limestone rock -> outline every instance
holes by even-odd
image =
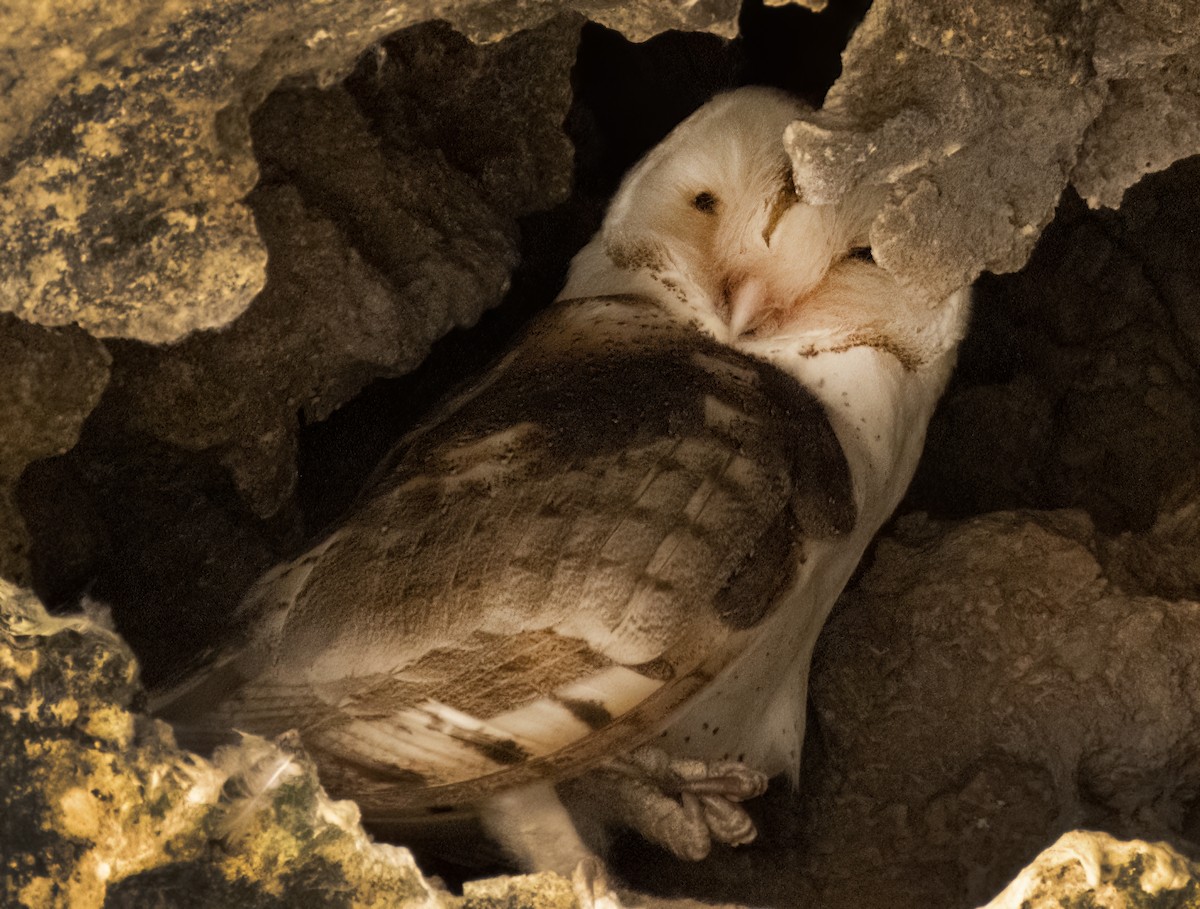
[[[570,882],[552,874],[539,874],[526,876],[514,883],[513,879],[493,879],[469,882],[464,885],[463,894],[470,909],[572,909],[578,904]]]
[[[404,374],[420,364],[432,343],[453,328],[471,325],[503,297],[518,259],[516,216],[561,202],[570,188],[571,146],[560,128],[570,102],[569,78],[581,20],[564,16],[481,50],[444,25],[419,26],[381,44],[382,64],[368,62],[347,88],[280,90],[255,115],[253,132],[265,179],[248,199],[269,254],[266,286],[245,315],[224,331],[196,333],[173,347],[117,343],[111,406],[130,428],[186,450],[216,452],[257,514],[271,516],[283,505],[295,485],[297,422],[319,422],[375,378]]]
[[[1194,8],[1184,15],[1178,4],[1145,4],[1128,11],[1107,4],[1081,5],[1069,0],[1045,4],[1020,4],[997,0],[926,2],[886,0],[874,4],[844,53],[844,73],[828,94],[823,109],[793,125],[787,135],[798,185],[807,199],[834,202],[851,186],[866,181],[889,186],[890,199],[872,229],[872,244],[877,262],[936,301],[986,271],[1009,272],[1023,265],[1065,186],[1073,179],[1092,204],[1114,204],[1143,174],[1200,151],[1196,119],[1195,71],[1200,51]]]
[[[826,908],[979,904],[997,892],[1058,832],[1075,827],[1097,827],[1125,836],[1178,839],[1194,835],[1189,810],[1200,782],[1200,686],[1195,684],[1195,653],[1200,644],[1200,600],[1169,599],[1121,589],[1107,577],[1093,524],[1079,512],[1033,513],[1009,512],[953,523],[936,523],[919,515],[904,518],[882,543],[858,587],[844,595],[819,644],[811,681],[821,765],[829,769],[802,807],[813,842],[808,863]],[[865,865],[887,875],[885,892],[873,898],[858,871]]]
[[[972,332],[961,348],[958,373],[930,427],[925,455],[911,496],[914,505],[943,515],[962,516],[999,509],[1083,507],[1106,533],[1148,530],[1163,513],[1189,498],[1196,481],[1193,465],[1200,456],[1200,268],[1194,241],[1200,228],[1200,159],[1191,159],[1148,178],[1128,192],[1120,212],[1090,211],[1073,195],[1066,196],[1028,264],[1018,275],[980,282]]]
[[[766,5],[778,7],[793,4],[803,6],[814,12],[822,12],[828,5],[828,0],[765,0]]]
[[[537,0],[533,3],[507,0],[477,0],[473,3],[461,1],[445,6],[439,14],[477,42],[488,43],[527,27],[561,9],[571,9],[608,28],[618,31],[632,41],[644,41],[669,29],[689,31],[708,31],[727,37],[735,36],[740,0],[633,0]]]
[[[1070,180],[1090,206],[1119,206],[1124,192],[1143,175],[1164,169],[1177,159],[1200,153],[1200,7],[1188,2],[1145,0],[1102,9],[1097,27],[1094,63],[1099,77],[1108,80],[1110,92],[1106,106],[1087,136]]]
[[[1101,832],[1073,831],[1064,835],[1019,873],[1010,885],[983,909],[1059,909],[1076,905],[1107,909],[1130,909],[1151,905],[1159,909],[1185,909],[1200,902],[1200,868],[1167,844],[1138,841],[1121,841]]]
[[[77,323],[94,335],[162,343],[229,323],[245,309],[263,285],[266,252],[255,231],[250,211],[242,202],[259,174],[250,146],[250,114],[280,82],[292,78],[326,87],[348,73],[361,53],[386,35],[429,18],[436,11],[425,4],[292,0],[284,5],[234,4],[200,0],[164,5],[146,0],[114,6],[90,0],[31,10],[15,4],[0,9],[0,80],[6,87],[0,108],[0,233],[11,240],[0,252],[0,309],[47,326]],[[618,3],[607,0],[527,4],[461,0],[437,5],[436,10],[478,39],[493,41],[546,20],[560,10],[576,8],[640,40],[669,27],[711,28],[730,33],[737,0]]]
[[[4,905],[31,907],[100,907],[110,884],[170,861],[191,861],[206,852],[210,822],[223,782],[217,770],[176,749],[168,726],[137,715],[135,703],[140,694],[134,657],[117,636],[89,617],[53,619],[29,593],[0,580],[0,690],[4,691],[0,721],[4,783],[0,788],[0,872]]]
[[[0,576],[27,581],[29,577],[27,530],[15,504],[15,486],[23,470],[31,461],[63,453],[76,442],[83,420],[95,406],[108,381],[109,356],[102,346],[78,329],[48,330],[27,324],[10,315],[0,314],[0,499]]]

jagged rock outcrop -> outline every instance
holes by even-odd
[[[823,636],[813,670],[812,693],[827,772],[805,808],[820,846],[842,855],[879,852],[875,865],[888,869],[896,891],[916,894],[890,906],[981,903],[1061,831],[1095,826],[1128,836],[1179,839],[1193,834],[1188,815],[1200,785],[1200,693],[1193,656],[1200,643],[1200,599],[1168,598],[1125,589],[1108,577],[1110,564],[1118,577],[1125,547],[1102,546],[1092,523],[1080,512],[1007,512],[944,525],[916,515],[901,520],[892,536],[883,540],[859,586],[844,597]],[[861,894],[821,905],[882,905]],[[830,880],[831,892],[848,885]]]
[[[226,325],[243,312],[265,283],[266,252],[244,199],[259,175],[250,140],[250,114],[284,80],[328,87],[349,73],[362,53],[394,31],[434,18],[446,18],[475,41],[492,42],[573,8],[640,41],[667,28],[715,29],[731,35],[738,1],[617,3],[607,0],[538,4],[481,2],[341,3],[308,2],[226,4],[200,0],[166,6],[148,1],[114,5],[82,0],[34,14],[19,5],[0,10],[0,54],[6,91],[0,105],[0,233],[11,238],[0,253],[0,309],[49,327],[75,323],[97,336],[170,343],[196,330]]]
[[[1200,634],[1200,164],[1188,160],[1131,188],[1140,176],[1200,150],[1200,10],[1195,4],[878,0],[851,42],[826,106],[789,133],[798,178],[809,199],[834,198],[853,180],[882,182],[890,195],[873,237],[879,262],[934,296],[986,269],[1021,273],[984,279],[959,375],[931,429],[926,459],[901,519],[838,610],[822,642],[812,683],[814,714],[803,792],[765,802],[760,843],[681,870],[646,852],[622,865],[640,885],[757,904],[881,907],[981,905],[1017,877],[996,903],[1134,905],[1150,880],[1154,906],[1195,902],[1195,867],[1158,837],[1192,857],[1200,839],[1199,688],[1191,662]],[[671,27],[734,33],[736,0],[354,3],[148,4],[78,2],[0,14],[0,578],[32,581],[58,606],[89,589],[104,595],[151,674],[195,651],[217,630],[249,580],[310,531],[316,511],[295,492],[306,455],[300,435],[321,423],[330,449],[360,450],[335,417],[372,381],[413,371],[435,341],[502,303],[520,261],[554,275],[602,202],[571,183],[612,142],[632,144],[620,108],[605,119],[575,103],[571,83],[585,17],[640,40]],[[302,756],[243,838],[228,839],[229,780],[285,752],[259,741],[214,762],[178,750],[169,729],[147,717],[128,645],[93,621],[49,618],[22,590],[0,587],[0,854],[6,900],[31,905],[146,905],[164,894],[200,905],[286,906],[310,888],[335,888],[334,905],[391,905],[402,890],[419,904],[451,905],[399,849],[368,844],[350,806],[326,801]],[[624,48],[631,81],[717,84],[731,58],[674,35],[674,52]],[[466,906],[526,905],[536,897],[572,903],[568,883],[552,878],[474,885]],[[1060,833],[1082,824],[1136,840],[1077,833],[1034,861]],[[606,65],[593,41],[588,71]]]
[[[876,0],[844,54],[844,73],[828,94],[823,108],[788,131],[798,187],[814,202],[834,201],[863,180],[885,184],[891,196],[871,231],[875,259],[905,282],[937,301],[985,271],[1008,272],[1021,267],[1051,217],[1062,190],[1071,183],[1090,204],[1114,206],[1139,178],[1200,150],[1200,7],[1189,3],[1015,3],[1002,0]]]
[[[1184,909],[1195,905],[1200,898],[1200,879],[1197,866],[1166,844],[1135,840],[1123,842],[1105,834],[1087,831],[1074,831],[1063,836],[1020,873],[1009,886],[983,909],[1061,909],[1075,905],[1107,909],[1131,909],[1150,905],[1159,909]]]

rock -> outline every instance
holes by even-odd
[[[927,2],[890,0],[874,3],[844,54],[844,73],[828,94],[823,108],[790,127],[788,137],[797,183],[805,197],[818,202],[835,201],[851,186],[870,181],[889,188],[890,196],[871,233],[875,258],[903,282],[937,301],[986,270],[1009,273],[1025,263],[1064,186],[1073,180],[1091,204],[1115,204],[1142,175],[1200,150],[1200,132],[1196,126],[1196,70],[1200,49],[1195,9],[1183,15],[1177,4],[1144,4],[1129,12],[1105,5],[1019,4],[998,0]]]
[[[0,684],[5,692],[0,730],[4,755],[0,793],[0,847],[5,905],[31,907],[100,907],[110,884],[169,862],[193,862],[205,853],[223,778],[216,769],[176,748],[168,726],[137,714],[135,702],[141,694],[133,655],[114,633],[89,617],[52,618],[30,594],[0,580]]]
[[[1099,553],[1107,574],[1114,584],[1129,592],[1166,598],[1200,600],[1200,495],[1193,488],[1191,496],[1173,507],[1163,509],[1152,527],[1144,533],[1125,532],[1115,537],[1101,537],[1098,541]]]
[[[7,87],[0,105],[0,233],[14,239],[0,253],[0,309],[49,327],[77,323],[95,336],[132,338],[155,343],[176,341],[194,331],[226,325],[244,311],[264,284],[266,254],[244,200],[259,174],[250,146],[250,113],[285,79],[328,87],[347,74],[363,52],[389,34],[430,16],[425,5],[296,0],[283,9],[194,0],[167,6],[146,1],[115,8],[85,0],[40,15],[12,6],[0,17],[0,79]],[[495,41],[573,7],[639,40],[670,27],[711,28],[731,34],[737,0],[620,3],[598,0],[529,5],[458,0],[438,10],[477,40]]]
[[[1089,211],[1074,195],[1066,196],[1026,268],[1014,276],[980,282],[971,333],[961,348],[958,373],[930,427],[925,454],[909,504],[941,515],[962,516],[998,509],[1083,507],[1106,533],[1149,530],[1162,512],[1189,498],[1197,482],[1192,465],[1200,456],[1200,268],[1194,239],[1200,227],[1200,159],[1191,159],[1130,189],[1120,212]]]
[[[76,443],[84,418],[96,405],[107,383],[110,358],[103,346],[78,329],[48,330],[32,326],[8,314],[0,314],[0,435],[0,577],[29,581],[29,538],[15,500],[15,484],[30,461],[61,454]]]
[[[538,874],[525,877],[515,884],[512,879],[493,879],[464,883],[463,894],[468,906],[474,909],[573,909],[578,903],[570,882],[554,874]]]
[[[1200,779],[1200,688],[1191,682],[1200,634],[1200,601],[1150,596],[1116,586],[1107,576],[1094,527],[1082,512],[999,513],[961,522],[939,523],[917,515],[903,518],[882,542],[860,584],[843,597],[819,643],[811,683],[822,774],[803,804],[809,847],[805,862],[826,907],[957,905],[983,903],[1056,835],[1073,827],[1098,827],[1122,836],[1180,839],[1192,836],[1190,810]]]
[[[1057,909],[1075,905],[1107,909],[1130,909],[1134,907],[1151,906],[1169,909],[1194,906],[1200,897],[1200,868],[1167,844],[1138,841],[1121,841],[1101,832],[1073,831],[1065,834],[1019,873],[1010,885],[983,909]]]
[[[373,379],[406,373],[421,363],[431,343],[456,327],[469,326],[503,297],[518,259],[516,216],[561,202],[569,190],[571,147],[560,127],[570,102],[569,80],[580,21],[568,16],[481,50],[444,25],[418,26],[381,45],[385,60],[378,71],[354,79],[355,93],[337,88],[277,91],[257,113],[252,128],[265,179],[248,200],[270,255],[266,286],[242,318],[223,332],[200,332],[171,347],[116,343],[111,407],[130,428],[189,451],[215,451],[256,513],[268,518],[286,502],[295,487],[297,423],[321,421]],[[496,83],[511,86],[508,97],[497,96]],[[488,118],[470,113],[486,105]],[[426,94],[444,99],[427,104]]]
[[[1096,51],[1093,59],[1098,77],[1108,80],[1110,94],[1104,110],[1087,135],[1070,180],[1091,207],[1120,205],[1124,192],[1143,175],[1162,170],[1176,160],[1200,152],[1200,8],[1185,2],[1147,0],[1101,10],[1096,30]]]

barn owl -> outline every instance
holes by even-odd
[[[246,634],[203,670],[157,697],[158,711],[194,739],[240,729],[270,735],[296,728],[333,794],[355,798],[368,820],[400,822],[475,808],[489,831],[526,867],[568,873],[601,868],[579,830],[623,823],[686,858],[703,858],[713,841],[739,844],[755,836],[742,802],[762,792],[769,776],[798,776],[809,662],[818,631],[874,533],[897,505],[914,472],[931,412],[949,376],[968,312],[968,291],[931,303],[901,287],[871,260],[868,232],[882,194],[866,187],[833,206],[808,206],[794,188],[781,136],[802,105],[779,91],[748,87],[719,96],[686,120],[626,175],[595,238],[574,258],[559,298],[497,364],[398,445],[351,513],[322,541],[258,581],[239,610]],[[563,793],[577,801],[573,817],[562,806]]]

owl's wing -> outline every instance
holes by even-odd
[[[164,707],[166,716],[211,729],[235,727],[270,734],[298,726],[331,792],[353,793],[367,817],[384,818],[474,801],[503,786],[572,774],[650,738],[676,707],[705,686],[740,651],[794,577],[806,539],[847,531],[855,519],[849,468],[823,410],[801,385],[769,364],[738,353],[676,323],[648,302],[630,298],[592,298],[559,304],[483,382],[452,403],[448,413],[408,440],[383,477],[339,529],[307,554],[263,578],[245,602],[255,627],[251,641]]]

